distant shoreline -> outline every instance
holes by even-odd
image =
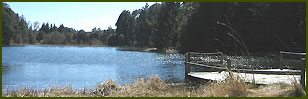
[[[6,45],[2,45],[2,47],[11,46],[17,46],[34,45],[46,45],[63,46],[70,46],[87,47],[122,47],[118,50],[125,51],[131,51],[146,52],[150,52],[165,53],[180,54],[184,54],[182,53],[181,53],[177,50],[174,48],[169,48],[161,50],[156,49],[158,48],[150,47],[134,46],[119,46],[103,45],[96,45],[80,44],[39,44],[41,43],[31,44],[26,43],[22,44],[14,44]],[[265,56],[274,57],[278,55],[279,55],[279,54],[278,50],[277,52],[259,51],[261,52],[250,52],[250,56]]]
[[[34,44],[14,44],[6,45],[2,45],[2,47],[9,46],[19,46],[34,45],[47,45],[62,46],[71,46],[86,47],[122,47],[118,50],[125,51],[131,51],[146,52],[151,52],[166,53],[171,53],[176,54],[179,52],[175,49],[170,49],[172,48],[161,50],[157,50],[157,48],[149,47],[141,47],[125,46],[118,46],[102,45],[95,45],[79,44],[41,44],[38,43]]]

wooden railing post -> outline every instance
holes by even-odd
[[[190,71],[190,67],[188,63],[189,61],[190,56],[189,53],[185,53],[185,80],[188,80],[188,74]]]
[[[220,64],[223,65],[223,62],[225,57],[224,57],[222,52],[219,52],[220,58]]]
[[[233,76],[231,68],[231,59],[229,58],[227,58],[227,68],[226,68],[229,73],[229,76],[233,77],[231,76]]]
[[[231,61],[228,57],[227,62],[227,69],[230,70],[231,70]]]
[[[303,66],[301,66],[301,81],[300,82],[304,90],[306,90],[305,81],[306,81],[305,77],[305,73],[306,69],[305,71],[306,67],[306,62],[305,58],[300,59],[303,61]]]
[[[279,67],[281,70],[285,67],[282,66],[285,65],[281,62],[283,62],[283,56],[282,51],[280,51],[279,56]]]

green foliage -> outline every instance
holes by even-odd
[[[116,43],[119,43],[114,45],[132,45],[133,43],[133,36],[134,38],[133,29],[133,24],[134,20],[131,14],[128,10],[124,10],[120,15],[116,23],[117,28],[116,31],[117,35],[114,37],[112,38],[114,39],[118,38],[119,41]],[[121,39],[120,35],[121,36],[123,36],[126,38]]]
[[[293,51],[305,51],[304,42],[305,36],[301,31],[305,29],[301,23],[306,21],[303,16],[305,10],[303,7],[303,3],[268,3],[248,2],[244,2],[236,3],[238,2],[222,3],[211,3],[198,3],[197,9],[188,20],[186,26],[181,34],[180,49],[181,52],[196,51],[202,52],[221,51],[225,53],[237,55],[247,55],[246,51],[253,52],[269,52],[282,50]]]
[[[173,2],[165,2],[167,3],[162,3],[158,16],[157,24],[154,30],[153,37],[153,39],[154,47],[158,48],[160,50],[166,48],[176,46],[173,44],[173,40],[177,40],[177,33],[175,33],[175,31],[177,24],[176,16],[177,16],[179,8],[179,3]]]
[[[39,32],[36,37],[36,40],[40,42],[41,42],[42,39],[43,41],[44,36],[46,33],[42,31],[39,31]]]
[[[16,44],[14,43],[21,44],[29,43],[29,38],[33,38],[32,37],[30,29],[28,29],[28,25],[26,22],[25,18],[22,16],[20,16],[12,11],[8,4],[4,3],[1,4],[3,4],[2,9],[2,19],[3,17],[2,23],[2,27],[3,29],[2,34],[3,32],[2,41],[4,45]]]
[[[160,3],[156,3],[150,6],[147,3],[143,8],[132,11],[125,10],[120,14],[116,23],[117,28],[113,30],[110,26],[106,31],[99,28],[93,28],[91,32],[79,31],[66,27],[62,23],[58,28],[55,24],[43,23],[40,28],[38,21],[30,26],[26,22],[25,18],[13,12],[5,2],[2,7],[3,17],[2,25],[3,31],[2,41],[4,45],[15,44],[33,44],[37,42],[48,44],[75,44],[98,45],[155,47],[161,51],[172,49],[176,49],[183,53],[190,51],[207,52],[220,51],[228,54],[241,55],[249,55],[249,52],[276,52],[281,50],[298,52],[306,50],[306,14],[305,3],[285,2],[283,3],[273,2],[189,2],[164,2]],[[64,41],[51,41],[56,39],[52,37],[60,37]]]
[[[66,39],[65,35],[57,31],[53,31],[55,32],[48,33],[47,35],[44,35],[44,38],[43,43],[46,44],[65,44],[65,37]]]

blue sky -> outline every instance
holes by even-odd
[[[64,26],[73,28],[77,30],[81,30],[82,29],[86,31],[91,31],[95,27],[103,29],[107,29],[109,25],[113,28],[116,28],[115,24],[120,14],[123,10],[127,10],[132,11],[136,9],[140,9],[145,6],[146,2],[7,2],[11,8],[14,12],[24,16],[28,22],[29,20],[32,25],[37,20],[40,24],[45,23],[49,23],[56,24],[56,26],[61,26],[59,25],[64,24]],[[147,2],[150,6],[156,2]]]

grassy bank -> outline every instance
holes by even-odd
[[[229,76],[225,81],[217,82],[209,82],[209,83],[197,86],[193,86],[182,84],[179,85],[175,84],[168,84],[157,76],[152,76],[145,78],[137,79],[134,84],[120,86],[112,80],[108,80],[104,82],[97,86],[93,89],[87,89],[77,90],[73,89],[69,86],[59,87],[53,87],[46,89],[42,90],[38,90],[26,88],[15,91],[4,91],[3,96],[6,97],[297,97],[306,96],[304,92],[298,83],[295,83],[292,85],[281,83],[256,87],[246,83],[238,77],[233,77]]]

